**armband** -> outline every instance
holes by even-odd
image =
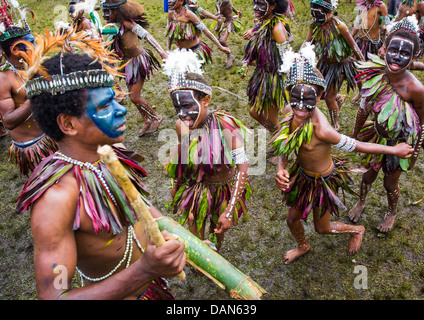
[[[356,140],[346,136],[346,135],[341,134],[341,139],[338,144],[334,145],[334,147],[335,147],[348,152],[353,152],[355,149],[357,145],[357,141]]]
[[[203,31],[206,27],[204,23],[200,21],[195,25],[197,29],[201,32],[203,32]]]
[[[197,10],[200,14],[202,12],[205,10],[203,8],[199,6]]]
[[[150,34],[144,28],[137,24],[135,24],[131,31],[137,35],[140,39],[145,39],[148,34]]]
[[[424,17],[421,17],[419,23],[420,26],[423,27],[424,27]]]
[[[280,57],[281,61],[285,52],[287,52],[291,47],[288,41],[287,41],[283,43],[276,43],[276,46],[278,50]]]
[[[381,19],[380,22],[383,26],[385,26],[389,25],[391,21],[389,16],[383,16],[379,19]]]
[[[247,162],[248,160],[247,156],[243,147],[229,151],[234,164],[241,164]]]

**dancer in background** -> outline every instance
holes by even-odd
[[[119,32],[114,38],[113,48],[120,56],[125,67],[126,84],[128,88],[131,102],[135,105],[142,116],[144,121],[144,126],[138,132],[139,137],[156,132],[163,118],[162,116],[157,113],[145,98],[141,97],[141,91],[146,80],[153,76],[155,70],[160,70],[160,64],[151,51],[141,45],[139,39],[146,40],[160,55],[162,59],[166,59],[167,55],[160,45],[146,29],[148,24],[143,7],[139,3],[129,0],[107,0],[102,3],[103,17],[108,23],[119,23]]]

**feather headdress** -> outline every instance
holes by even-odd
[[[115,54],[107,49],[109,42],[104,42],[98,39],[92,39],[85,33],[75,33],[74,28],[65,33],[61,33],[57,31],[53,34],[46,30],[46,37],[39,34],[35,34],[35,45],[25,41],[18,41],[15,45],[23,43],[28,50],[19,52],[20,56],[23,60],[24,70],[20,72],[23,79],[25,79],[28,98],[43,92],[60,93],[84,87],[107,86],[113,86],[114,82],[114,76],[123,76],[120,72],[112,66],[120,61]],[[91,71],[68,74],[55,75],[52,79],[42,64],[51,57],[55,53],[70,51],[78,48],[78,50],[94,59],[93,63],[98,61],[101,65],[102,69]]]
[[[185,78],[186,73],[194,73],[202,76],[202,61],[198,59],[197,54],[190,50],[182,49],[178,49],[169,53],[164,65],[163,66],[163,73],[169,77],[168,90],[170,93],[176,90],[183,89],[192,89],[200,91],[212,96],[212,89],[203,83],[190,79]]]
[[[334,10],[337,8],[338,4],[338,0],[310,0],[311,5],[312,4],[315,4],[321,6],[330,10]]]
[[[29,34],[31,30],[27,22],[26,16],[29,12],[34,20],[35,15],[33,11],[26,7],[26,5],[20,7],[20,6],[17,0],[10,1],[5,1],[6,3],[0,10],[0,17],[2,22],[0,24],[0,42],[3,42],[13,38],[17,38]],[[13,21],[12,17],[18,17],[18,21]],[[7,6],[8,2],[10,2],[10,6]],[[13,12],[9,12],[10,9]]]
[[[284,61],[279,71],[287,74],[286,80],[284,84],[285,88],[299,83],[312,84],[326,88],[326,84],[325,79],[319,76],[315,70],[317,61],[315,52],[314,47],[310,42],[306,42],[301,48],[298,53],[294,53],[292,49],[286,51],[282,58],[283,62]]]
[[[403,20],[393,22],[390,24],[386,26],[387,34],[388,35],[400,29],[404,29],[418,36],[418,33],[420,29],[419,26],[418,21],[415,15],[413,15],[402,19]]]
[[[85,13],[90,14],[90,13],[95,11],[95,8],[97,4],[98,0],[86,0],[76,3],[74,6],[75,10],[74,15],[79,12],[82,11]]]

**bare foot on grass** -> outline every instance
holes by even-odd
[[[361,215],[366,204],[366,201],[364,201],[358,200],[358,201],[353,208],[349,211],[348,216],[351,221],[355,223],[357,223],[358,222]]]
[[[396,215],[391,214],[387,214],[380,223],[380,225],[376,228],[382,233],[387,233],[393,229],[393,227],[396,217]]]
[[[363,238],[365,231],[365,227],[361,226],[359,226],[359,233],[356,233],[352,235],[351,236],[348,247],[347,254],[350,255],[356,254],[359,250],[361,246]]]
[[[284,264],[288,265],[289,264],[293,261],[297,259],[301,256],[307,253],[310,249],[310,245],[303,245],[303,246],[287,251],[283,259]]]

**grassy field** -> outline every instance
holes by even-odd
[[[348,236],[324,236],[316,234],[310,219],[305,225],[307,236],[312,248],[309,253],[297,261],[287,266],[281,262],[284,252],[294,247],[295,243],[286,225],[287,210],[274,183],[275,167],[267,164],[263,173],[251,176],[253,195],[248,203],[249,213],[245,215],[239,225],[228,231],[221,254],[266,289],[268,293],[263,299],[278,300],[288,299],[341,300],[404,299],[424,299],[424,243],[422,239],[424,227],[424,216],[421,203],[410,205],[423,197],[423,161],[421,156],[413,170],[401,176],[400,186],[402,194],[399,205],[399,211],[394,230],[384,237],[379,236],[376,228],[387,209],[387,201],[382,185],[382,175],[378,178],[368,198],[368,204],[359,223],[367,227],[362,249],[354,257],[346,255]],[[33,248],[28,214],[21,216],[13,214],[16,202],[25,180],[7,159],[7,151],[10,144],[10,136],[0,141],[0,300],[36,299],[32,253]],[[204,40],[214,49],[214,65],[208,66],[205,75],[212,86],[227,89],[236,95],[215,88],[212,100],[212,109],[220,108],[228,111],[243,121],[258,135],[261,127],[249,117],[246,107],[246,87],[248,78],[241,80],[237,74],[243,54],[244,41],[239,34],[230,35],[229,43],[236,60],[232,69],[225,70],[226,57],[208,39]],[[132,105],[125,103],[128,108],[128,130],[124,144],[146,156],[142,165],[149,174],[146,180],[152,195],[152,201],[164,214],[175,218],[166,204],[170,199],[167,179],[162,165],[158,160],[158,151],[164,143],[158,139],[159,133],[140,138],[136,135],[142,123],[142,118]],[[229,299],[228,295],[207,279],[187,270],[188,276],[184,284],[171,279],[171,288],[177,299]],[[164,118],[160,129],[173,129],[176,118],[167,90],[167,78],[158,72],[153,79],[145,84],[143,94]],[[37,19],[31,24],[35,33],[53,26],[53,19],[63,13],[67,2],[47,0],[21,0],[37,13]],[[150,22],[150,31],[162,45],[166,48],[165,30],[167,14],[163,12],[162,0],[143,0]],[[310,20],[309,5],[307,1],[293,0],[297,9],[296,22],[292,27],[294,37],[293,48],[298,49],[306,37]],[[341,132],[347,134],[351,132],[357,107],[349,103],[356,92],[350,92],[341,112]],[[243,13],[242,22],[246,28],[251,28],[253,11],[251,1],[233,0],[234,6]],[[359,276],[352,259],[366,264],[368,289],[355,289],[355,278]],[[338,14],[352,28],[354,4],[341,1]],[[214,0],[199,0],[205,8],[214,13]],[[357,202],[355,197],[346,194],[345,201],[349,209]],[[359,156],[352,156],[352,167],[360,167]],[[352,175],[357,192],[360,176]],[[347,213],[342,213],[339,221],[348,222]],[[321,103],[320,108],[327,114],[326,106]],[[206,25],[210,26],[211,20],[205,20]],[[421,73],[416,73],[420,79],[424,79]]]

